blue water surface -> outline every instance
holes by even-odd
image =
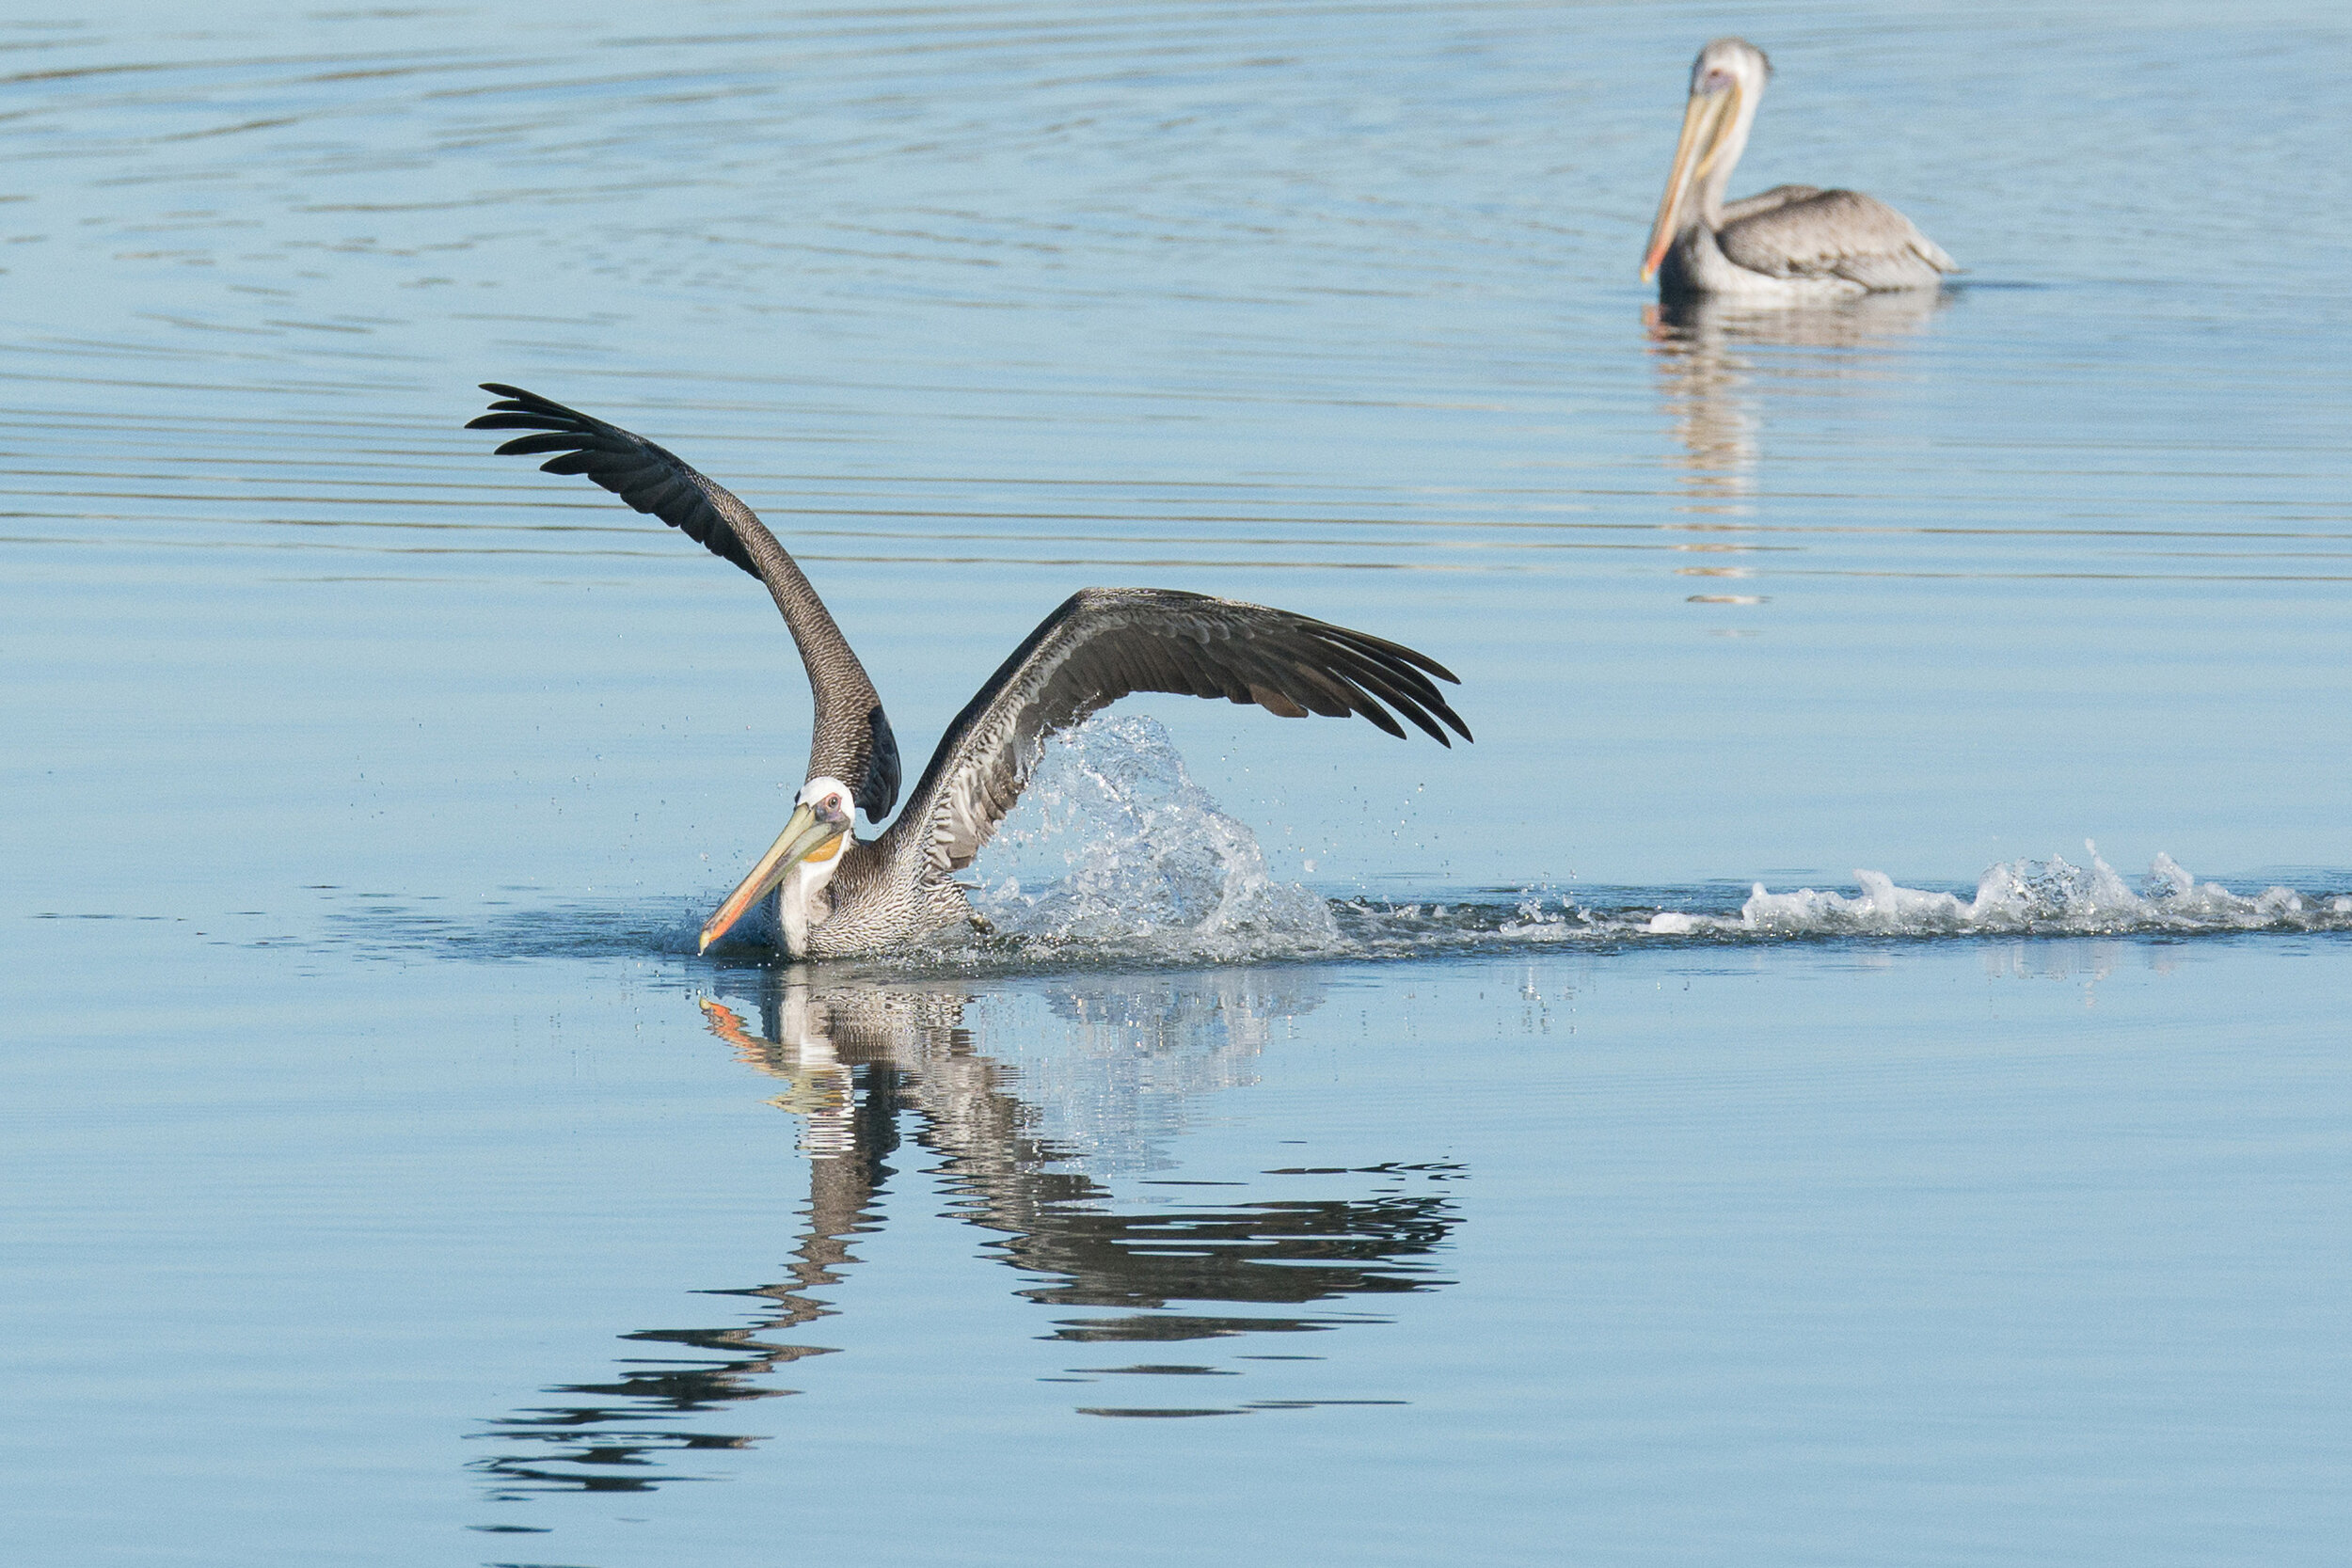
[[[1548,1562],[2332,1562],[2347,1531],[2345,919],[2352,894],[2352,389],[2351,187],[2327,139],[2352,26],[2325,7],[1260,4],[622,7],[88,6],[0,21],[0,1353],[12,1557],[38,1563]],[[782,823],[805,756],[806,687],[757,586],[591,487],[489,455],[477,381],[516,382],[645,432],[743,494],[802,558],[881,686],[912,762],[1042,614],[1085,584],[1158,584],[1271,602],[1411,643],[1454,669],[1472,746],[1168,698],[1073,750],[1141,795],[1057,775],[975,870],[1015,931],[997,948],[828,973],[691,956],[697,923]],[[1777,318],[1661,310],[1635,276],[1697,44],[1740,31],[1777,65],[1738,186],[1844,182],[1896,202],[1968,269],[1945,293]],[[1921,914],[1854,873],[1969,901],[1994,866],[2040,899],[2029,919]]]

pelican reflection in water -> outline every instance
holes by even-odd
[[[772,892],[786,948],[795,958],[851,957],[903,948],[941,931],[978,925],[955,873],[968,866],[1018,800],[1048,738],[1129,693],[1146,691],[1224,698],[1289,717],[1359,715],[1401,739],[1399,716],[1442,744],[1470,734],[1432,681],[1456,678],[1430,657],[1395,642],[1291,612],[1190,593],[1150,589],[1083,589],[1048,616],[995,672],[950,725],[899,817],[870,843],[853,837],[854,812],[878,824],[897,801],[901,772],[896,741],[867,673],[797,563],[744,503],[660,446],[622,429],[511,386],[484,384],[499,400],[468,428],[531,432],[500,445],[500,454],[550,454],[545,471],[583,475],[763,580],[801,652],[816,704],[806,780],[786,829],[702,929],[705,950]]]
[[[1745,515],[1756,487],[1756,471],[1763,457],[1764,408],[1772,402],[1856,396],[1898,372],[1896,346],[1920,331],[1951,299],[1939,290],[1866,294],[1808,310],[1765,309],[1708,298],[1666,301],[1644,307],[1643,323],[1659,388],[1684,452],[1677,458],[1692,512]]]
[[[1713,296],[1772,306],[1818,304],[1872,292],[1932,289],[1957,265],[1903,214],[1873,198],[1849,190],[1787,184],[1732,202],[1723,199],[1746,142],[1772,67],[1764,52],[1738,38],[1724,38],[1705,45],[1694,62],[1682,130],[1642,269],[1644,280],[1656,277],[1662,297]]]
[[[737,971],[757,987],[757,1024],[723,1001],[702,1003],[708,1030],[783,1087],[771,1101],[800,1121],[810,1180],[803,1226],[781,1281],[715,1292],[756,1304],[753,1322],[701,1329],[651,1329],[625,1336],[648,1351],[605,1374],[548,1388],[560,1401],[489,1422],[476,1438],[495,1450],[474,1463],[499,1499],[570,1490],[643,1490],[686,1476],[671,1465],[693,1452],[751,1447],[758,1439],[707,1424],[732,1404],[787,1394],[771,1374],[828,1349],[791,1337],[847,1307],[823,1295],[850,1283],[855,1237],[879,1229],[906,1134],[956,1197],[951,1212],[991,1238],[982,1250],[1016,1273],[1007,1287],[1052,1315],[1022,1341],[1071,1347],[1051,1381],[1071,1384],[1081,1415],[1195,1417],[1387,1400],[1250,1398],[1257,1362],[1299,1360],[1247,1353],[1257,1336],[1311,1334],[1389,1318],[1342,1305],[1444,1286],[1433,1259],[1461,1220],[1444,1184],[1461,1174],[1451,1163],[1266,1171],[1271,1195],[1228,1204],[1182,1199],[1162,1205],[1120,1194],[1114,1181],[1164,1167],[1162,1149],[1203,1096],[1245,1089],[1273,1028],[1321,1005],[1320,983],[1291,973],[1217,971],[1057,982],[1041,995],[1069,1029],[1055,1049],[1019,1068],[983,1053],[966,1018],[972,998],[948,982],[808,984],[806,971]],[[1120,1402],[1158,1386],[1184,1392],[1148,1403]],[[1035,1370],[1025,1365],[1008,1377],[1026,1387]]]

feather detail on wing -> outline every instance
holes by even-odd
[[[803,574],[764,524],[741,500],[662,447],[640,436],[514,386],[485,382],[482,388],[499,396],[489,412],[469,421],[466,428],[530,432],[497,447],[498,455],[551,455],[539,467],[548,473],[583,475],[639,512],[655,515],[761,580],[769,589],[800,648],[816,700],[809,776],[829,776],[848,784],[871,821],[885,817],[898,796],[900,769],[897,746],[874,687]]]
[[[1933,286],[1941,274],[1959,270],[1950,258],[1899,211],[1865,194],[1840,189],[1819,191],[1800,186],[1784,186],[1725,206],[1726,220],[1717,233],[1719,247],[1729,260],[1749,271],[1784,278],[1845,278],[1873,291]]]
[[[1448,728],[1467,740],[1471,735],[1431,680],[1457,678],[1427,657],[1393,642],[1282,610],[1172,590],[1089,588],[1063,603],[1006,661],[949,728],[906,809],[885,836],[900,848],[913,837],[936,877],[968,865],[1018,800],[1049,736],[1132,692],[1159,691],[1255,704],[1283,717],[1359,715],[1401,739],[1398,716],[1449,747]]]
[[[665,449],[642,436],[520,388],[503,384],[485,383],[482,388],[499,395],[490,411],[469,421],[467,429],[528,431],[535,433],[506,441],[496,449],[497,455],[555,454],[539,466],[549,473],[583,475],[639,512],[655,515],[754,577],[762,575],[743,538],[748,530],[767,531],[744,503]]]

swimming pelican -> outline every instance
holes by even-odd
[[[1015,803],[1049,737],[1132,691],[1171,692],[1257,705],[1283,717],[1359,715],[1395,737],[1405,734],[1389,708],[1450,748],[1446,728],[1471,738],[1429,677],[1458,679],[1426,656],[1391,641],[1286,611],[1170,589],[1082,589],[1048,616],[995,672],[947,729],[904,812],[872,842],[853,836],[855,810],[878,824],[898,800],[901,771],[895,739],[869,677],[795,561],[739,499],[654,442],[510,385],[484,384],[500,400],[467,428],[533,431],[499,446],[499,455],[553,453],[544,471],[583,475],[763,580],[798,646],[816,698],[808,773],[786,829],[701,930],[705,951],[771,891],[787,952],[802,958],[858,956],[903,947],[944,928],[979,924],[953,873],[968,865]]]
[[[1942,275],[1958,270],[1953,261],[1900,213],[1866,194],[1787,184],[1726,204],[1722,198],[1742,152],[1772,66],[1762,51],[1738,38],[1724,38],[1705,45],[1694,61],[1684,123],[1642,271],[1645,282],[1656,277],[1663,298],[1708,295],[1769,306],[1825,302],[1873,292],[1935,288]]]

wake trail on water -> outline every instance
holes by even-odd
[[[2162,853],[2135,886],[2090,848],[2083,866],[2059,857],[2000,863],[1983,873],[1973,893],[1906,887],[1878,870],[1855,871],[1856,892],[1725,888],[1492,888],[1406,899],[1327,895],[1275,876],[1256,835],[1194,782],[1164,727],[1142,716],[1100,715],[1050,745],[1020,803],[971,873],[970,901],[988,930],[946,932],[911,953],[858,961],[861,967],[917,974],[1397,959],[1523,951],[1778,943],[1837,940],[2352,932],[2352,890],[2275,886],[2247,896],[2196,877]],[[607,954],[693,958],[705,902],[675,897],[506,911],[483,920],[378,904],[330,917],[346,941],[388,954],[426,951],[510,959]],[[720,964],[778,963],[772,905],[766,905],[738,942],[710,955]]]
[[[1145,717],[1102,716],[1068,734],[1051,751],[981,869],[1006,858],[1032,866],[1059,853],[1059,876],[983,878],[972,899],[993,934],[962,947],[974,957],[1217,962],[1390,957],[1528,946],[1708,942],[1775,942],[1844,937],[2055,936],[2352,930],[2352,895],[2273,887],[2249,896],[2202,881],[2162,853],[2136,888],[2088,847],[2087,866],[2058,857],[2000,863],[1984,873],[1972,895],[1900,886],[1884,873],[1857,869],[1855,895],[1808,889],[1776,893],[1756,882],[1738,908],[1706,908],[1711,890],[1620,889],[1603,897],[1548,890],[1492,890],[1417,902],[1327,897],[1273,876],[1256,837],[1193,781],[1162,726]]]

